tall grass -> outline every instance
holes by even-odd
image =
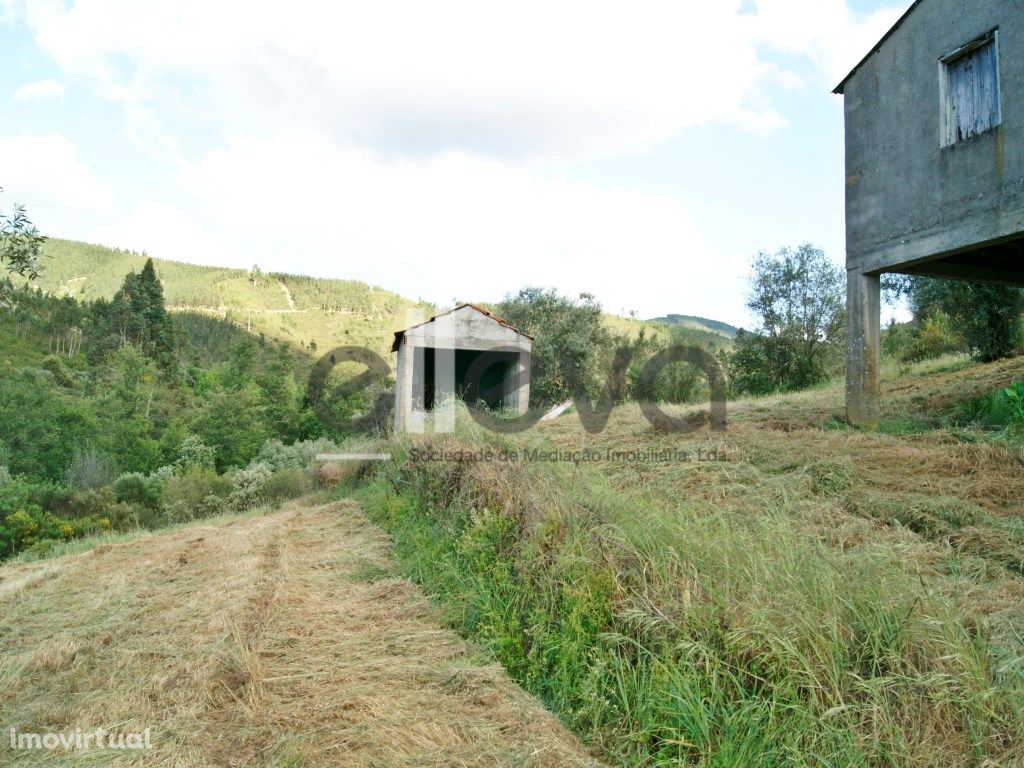
[[[991,643],[985,627],[963,621],[908,568],[895,545],[875,542],[842,553],[795,525],[782,502],[766,502],[759,517],[710,512],[682,504],[670,511],[627,499],[583,466],[480,461],[470,455],[453,461],[414,461],[408,445],[359,492],[367,512],[393,535],[400,566],[441,602],[464,632],[484,643],[523,686],[538,696],[584,738],[624,765],[775,766],[935,766],[1008,765],[1024,756],[1024,673],[1020,659]],[[510,447],[480,433],[430,441],[433,448],[466,449]]]

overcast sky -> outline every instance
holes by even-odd
[[[839,264],[844,259],[842,100],[829,92],[909,4],[909,0],[678,0],[666,2],[456,2],[270,3],[199,0],[82,0],[76,2],[0,0],[0,206],[21,200],[46,234],[135,249],[179,260],[363,280],[409,296],[446,304],[454,299],[491,301],[526,285],[554,286],[567,293],[593,292],[609,311],[654,316],[671,312],[704,315],[741,324],[748,262],[757,251],[814,241]]]

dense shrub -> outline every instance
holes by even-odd
[[[11,475],[7,467],[1,464],[0,465],[0,486],[10,483],[12,479]]]
[[[898,357],[905,362],[918,362],[962,350],[964,343],[963,339],[954,329],[950,317],[940,310],[936,310],[915,324],[908,344]]]
[[[231,478],[224,475],[219,475],[213,470],[194,467],[183,474],[169,478],[164,484],[163,497],[166,506],[181,501],[193,508],[203,499],[209,496],[216,496],[224,499],[231,493],[233,486]]]
[[[267,483],[273,473],[268,465],[256,462],[251,464],[244,469],[237,471],[232,478],[233,488],[228,498],[228,504],[232,509],[239,510],[249,509],[267,501],[266,493]]]
[[[76,382],[72,373],[68,368],[63,357],[55,355],[47,355],[42,362],[42,368],[47,371],[53,376],[55,383],[62,387],[71,388],[76,386]]]
[[[948,317],[961,340],[960,348],[965,348],[981,361],[990,361],[1010,355],[1021,342],[1022,316],[1024,309],[1024,290],[1013,286],[982,284],[915,276],[889,279],[887,287],[894,294],[907,296],[915,317],[921,323],[940,312]]]
[[[326,438],[314,439],[286,445],[278,439],[272,439],[265,442],[255,459],[256,462],[265,464],[274,470],[289,468],[309,469],[314,463],[317,454],[338,452],[338,448],[336,444]]]
[[[195,518],[203,518],[210,517],[224,513],[227,509],[227,504],[225,499],[221,497],[213,495],[208,495],[199,501],[195,507],[193,513]]]
[[[312,483],[309,473],[305,470],[293,466],[275,471],[264,483],[264,495],[267,503],[276,504],[305,495],[311,491]]]
[[[29,505],[3,517],[3,522],[0,526],[0,556],[8,556],[30,550],[40,555],[45,553],[55,542],[69,540],[112,530],[110,518],[95,516],[70,520],[61,519],[36,505]]]
[[[180,472],[186,472],[194,468],[205,470],[213,470],[215,461],[215,451],[203,443],[201,439],[194,435],[189,435],[182,442],[178,452],[178,457],[175,463],[175,469]]]
[[[69,498],[66,510],[66,516],[73,518],[82,518],[97,515],[104,515],[116,504],[117,500],[115,493],[110,487],[101,487],[73,493]]]
[[[1015,381],[1009,386],[965,405],[961,410],[966,419],[994,427],[1003,427],[1016,434],[1024,432],[1024,381]]]
[[[150,529],[156,529],[170,525],[189,522],[194,518],[194,508],[184,501],[178,500],[171,503],[165,504],[159,509],[146,508],[140,516],[139,521],[140,526]]]
[[[138,504],[156,508],[160,506],[163,484],[158,478],[150,478],[140,473],[127,473],[120,476],[113,484],[113,489],[118,501],[134,504]]]

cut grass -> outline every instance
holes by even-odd
[[[269,515],[211,521],[39,563],[0,567],[0,579],[7,581],[13,570],[34,567],[40,576],[0,599],[0,721],[22,733],[106,729],[126,734],[152,727],[153,750],[142,755],[119,751],[11,751],[6,737],[0,740],[0,763],[7,765],[119,765],[176,766],[239,765],[313,766],[595,766],[576,740],[494,664],[482,664],[473,648],[438,623],[436,612],[408,581],[383,575],[389,568],[389,541],[349,502],[311,507],[295,505]],[[365,580],[368,564],[381,576]]]

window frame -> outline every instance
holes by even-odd
[[[1002,124],[1002,95],[1000,66],[999,31],[998,27],[940,57],[938,64],[940,87],[940,142],[943,150],[994,130]],[[953,64],[990,45],[992,46],[995,59],[995,110],[992,124],[983,131],[964,138],[958,138],[956,134],[956,121],[953,108],[953,97],[950,86],[950,68]]]

